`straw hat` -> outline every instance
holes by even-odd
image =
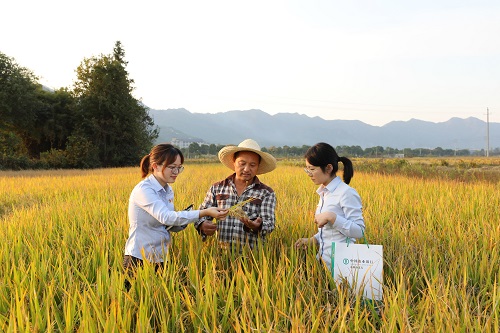
[[[255,141],[251,139],[246,139],[237,146],[227,146],[221,149],[218,154],[219,159],[224,165],[233,170],[234,170],[234,153],[242,151],[249,151],[258,154],[261,158],[260,164],[256,174],[263,174],[271,171],[276,168],[276,160],[271,154],[261,151],[259,144]]]

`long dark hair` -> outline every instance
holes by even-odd
[[[140,165],[142,178],[145,178],[148,174],[153,172],[152,163],[163,164],[162,172],[169,164],[174,163],[178,155],[180,156],[182,165],[184,162],[184,158],[181,150],[168,143],[162,143],[164,144],[159,144],[153,147],[150,154],[144,156],[141,161]]]
[[[326,166],[331,163],[333,170],[329,175],[335,175],[338,170],[338,162],[342,162],[344,166],[343,179],[346,184],[349,184],[354,172],[353,167],[351,160],[346,157],[340,157],[332,146],[327,143],[321,142],[309,148],[306,152],[304,157],[311,165],[315,166],[320,167],[323,172],[325,172]]]

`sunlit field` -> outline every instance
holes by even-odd
[[[259,178],[275,189],[278,200],[276,229],[262,248],[238,256],[219,249],[214,238],[203,243],[192,226],[174,236],[164,269],[156,273],[150,265],[140,268],[130,290],[124,290],[125,276],[122,269],[123,251],[128,232],[127,209],[129,192],[140,179],[139,168],[96,170],[0,172],[0,331],[7,332],[351,332],[496,332],[500,331],[500,188],[498,182],[475,181],[467,182],[439,177],[431,178],[404,175],[356,172],[350,184],[360,192],[363,203],[368,242],[384,245],[384,299],[377,312],[346,288],[337,287],[326,269],[317,262],[314,249],[298,252],[292,247],[296,239],[314,235],[313,211],[317,202],[316,188],[299,165],[280,162],[276,170]],[[229,175],[230,170],[219,164],[195,164],[188,161],[185,170],[173,185],[176,195],[176,207],[181,209],[192,203],[199,206],[210,184]]]

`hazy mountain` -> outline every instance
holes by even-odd
[[[355,120],[325,120],[319,117],[309,117],[305,115],[294,113],[282,113],[274,115],[270,115],[260,110],[232,111],[213,114],[192,113],[184,109],[168,109],[166,110],[150,110],[150,114],[160,129],[160,137],[158,141],[165,142],[174,137],[182,139],[197,138],[192,141],[203,141],[209,144],[237,144],[247,138],[254,138],[262,147],[279,146],[295,146],[310,145],[322,141],[328,142],[334,146],[343,145],[351,146],[358,145],[364,148],[377,146],[397,148],[433,148],[440,147],[444,149],[484,149],[486,145],[486,122],[472,117],[466,119],[452,118],[445,122],[436,123],[413,119],[406,121],[395,121],[382,126],[374,126]],[[500,147],[500,123],[490,123],[490,148]]]
[[[204,140],[198,137],[194,137],[192,136],[175,129],[176,128],[166,126],[162,126],[159,135],[157,139],[157,142],[167,142],[171,141],[172,138],[178,138],[179,140],[188,141],[199,142],[203,142]]]

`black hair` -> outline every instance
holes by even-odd
[[[320,167],[324,173],[328,164],[332,165],[333,169],[330,175],[335,175],[338,170],[338,162],[342,162],[344,166],[343,179],[346,184],[349,184],[354,172],[353,167],[351,160],[346,157],[340,157],[332,146],[327,143],[321,142],[309,148],[306,152],[304,157],[311,165],[315,166]]]
[[[140,165],[142,178],[144,178],[153,171],[152,167],[152,163],[163,164],[163,170],[170,164],[174,163],[177,157],[180,156],[182,165],[184,162],[184,158],[181,150],[168,143],[162,143],[164,144],[159,144],[153,147],[150,154],[144,156],[141,161]]]

